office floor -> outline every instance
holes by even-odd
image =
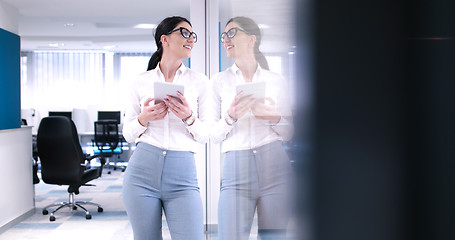
[[[35,184],[35,213],[30,217],[0,234],[0,240],[63,240],[61,239],[70,240],[90,239],[105,240],[133,240],[133,235],[123,203],[121,192],[124,173],[118,170],[108,174],[105,168],[101,178],[96,179],[91,182],[97,186],[85,186],[80,188],[80,193],[74,197],[78,201],[91,201],[100,204],[104,210],[102,213],[98,213],[96,207],[88,205],[88,209],[92,216],[92,220],[86,220],[84,212],[80,211],[72,212],[68,209],[62,209],[55,214],[56,221],[52,222],[49,221],[49,215],[42,215],[42,208],[55,202],[68,201],[67,187],[45,184],[41,180],[39,184]],[[163,214],[163,240],[171,240],[165,219]],[[216,233],[206,233],[206,239],[214,240],[218,239]],[[256,239],[257,227],[253,227],[250,239]]]
[[[68,209],[63,209],[55,213],[56,221],[52,222],[49,221],[49,215],[42,215],[42,209],[43,207],[56,202],[64,201],[68,201],[67,187],[45,184],[41,180],[39,184],[35,184],[35,214],[18,224],[9,229],[0,235],[0,240],[21,239],[44,239],[48,240],[75,239],[87,239],[110,240],[116,239],[133,240],[133,235],[123,204],[121,193],[123,178],[123,173],[117,170],[108,175],[106,169],[101,177],[90,182],[97,186],[84,186],[80,188],[80,193],[74,197],[78,201],[91,201],[100,204],[104,210],[102,213],[98,213],[96,207],[88,205],[87,209],[89,210],[92,216],[92,220],[86,220],[84,211],[79,211],[73,212]],[[167,233],[163,232],[164,239],[171,239],[165,237]]]

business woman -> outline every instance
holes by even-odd
[[[196,72],[182,65],[182,59],[189,58],[197,36],[192,30],[191,22],[182,17],[175,16],[164,19],[156,28],[155,38],[157,49],[150,60],[148,70],[133,81],[128,104],[125,113],[125,122],[123,130],[123,135],[128,142],[135,142],[137,146],[129,161],[128,167],[125,173],[123,189],[124,204],[132,226],[135,240],[154,240],[162,239],[162,209],[164,211],[171,236],[173,240],[203,240],[203,215],[202,204],[197,180],[195,162],[193,154],[201,143],[205,143],[208,138],[208,130],[204,125],[207,107],[208,78],[204,75]],[[184,85],[185,89],[184,94],[178,93],[179,101],[173,97],[168,96],[163,102],[155,102],[153,97],[154,89],[154,82],[165,82]]]
[[[289,177],[291,173],[290,163],[281,141],[291,138],[292,126],[290,119],[291,113],[285,81],[280,75],[269,71],[267,62],[263,54],[259,50],[261,35],[259,27],[252,19],[245,17],[235,17],[228,21],[221,36],[228,57],[234,59],[235,63],[224,71],[213,76],[212,81],[217,121],[212,130],[212,141],[216,143],[222,142],[222,151],[225,155],[221,188],[218,210],[219,222],[219,240],[245,240],[249,238],[255,212],[257,209],[258,225],[258,235],[263,239],[284,239],[289,215]],[[265,99],[257,99],[253,96],[247,96],[242,93],[236,93],[236,86],[245,83],[266,81]]]

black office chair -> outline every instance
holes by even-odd
[[[76,210],[79,208],[84,210],[86,219],[91,219],[91,213],[81,204],[86,204],[93,205],[98,207],[97,212],[103,212],[103,208],[98,204],[85,201],[75,201],[74,194],[79,194],[79,186],[93,186],[86,183],[101,176],[99,168],[86,170],[84,162],[99,156],[94,155],[89,157],[83,154],[76,128],[72,120],[66,117],[58,116],[51,116],[42,119],[39,126],[37,138],[38,155],[40,159],[42,180],[47,184],[68,185],[69,201],[48,205],[43,210],[43,214],[46,215],[49,213],[48,208],[53,207],[58,207],[50,213],[50,221],[55,221],[54,213],[63,208],[68,207],[72,210]]]
[[[106,159],[109,159],[115,155],[119,158],[121,157],[119,155],[123,153],[122,145],[119,134],[118,128],[118,124],[116,120],[99,120],[94,122],[94,128],[95,132],[94,137],[94,145],[98,148],[94,152],[100,155],[101,166],[103,166],[107,163],[106,167],[111,167],[115,170],[118,168],[122,169],[122,172],[124,172],[126,168],[125,166],[118,166],[117,163],[118,162],[114,157],[113,165],[110,165],[111,161],[107,162]],[[112,172],[108,171],[108,175]]]

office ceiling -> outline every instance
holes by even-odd
[[[19,34],[21,38],[21,47],[23,51],[44,50],[105,50],[119,52],[150,52],[156,50],[153,38],[153,29],[147,28],[136,28],[140,24],[158,24],[163,18],[174,15],[190,18],[190,0],[152,1],[148,0],[19,0],[0,0],[18,10]],[[263,32],[267,32],[269,38],[264,38],[263,45],[272,52],[278,48],[276,42],[286,39],[284,49],[288,49],[292,37],[290,31],[292,24],[289,15],[292,11],[292,0],[265,1],[220,0],[220,8],[227,11],[220,11],[220,17],[232,15],[234,11],[237,15],[255,14],[254,19],[259,23],[264,25]],[[271,17],[270,12],[275,13],[277,17]]]
[[[164,18],[173,15],[180,15],[190,18],[189,0],[154,1],[148,0],[58,0],[0,0],[17,9],[19,14],[19,35],[21,36],[22,50],[63,50],[67,49],[82,50],[86,49],[95,50],[105,50],[135,52],[140,51],[151,52],[154,48],[153,29],[133,28],[139,24],[156,24]]]

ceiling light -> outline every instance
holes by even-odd
[[[106,45],[102,47],[107,50],[112,49],[116,47],[116,45]]]
[[[134,28],[145,29],[152,29],[156,27],[158,25],[154,24],[138,24],[134,26]]]
[[[51,47],[57,47],[60,45],[57,43],[49,43],[48,45]]]
[[[40,53],[55,52],[72,53],[109,53],[109,52],[101,50],[35,50],[32,52],[42,52]]]
[[[66,23],[65,22],[64,27],[73,27],[76,25],[73,23]]]
[[[258,24],[258,27],[261,29],[266,29],[270,28],[270,26],[265,24]]]
[[[294,45],[290,47],[292,49],[287,53],[290,55],[294,55],[296,50],[297,46]]]

